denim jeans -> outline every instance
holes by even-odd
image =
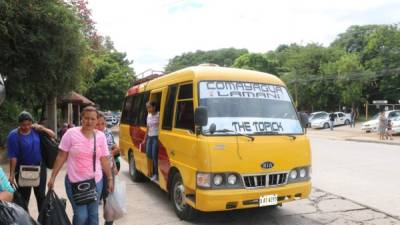
[[[153,163],[153,175],[158,175],[158,136],[148,136],[146,142],[146,153],[148,158],[152,159]]]
[[[71,184],[67,176],[66,175],[65,182],[66,192],[69,200],[73,209],[73,225],[99,225],[99,205],[100,197],[102,192],[103,182],[102,180],[96,183],[96,190],[98,194],[98,201],[96,201],[86,205],[76,205],[72,197],[72,191]]]
[[[333,130],[334,128],[335,121],[334,123],[334,121],[330,121],[330,130]]]

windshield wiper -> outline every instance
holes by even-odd
[[[227,129],[223,129],[221,130],[217,130],[214,132],[225,133],[232,132],[236,134],[236,135],[243,136],[248,138],[252,141],[254,141],[255,138],[253,136],[241,133],[239,133],[235,131]]]
[[[255,132],[252,134],[257,134],[272,135],[282,135],[290,137],[294,140],[296,139],[296,136],[288,134],[282,134],[276,131],[257,131],[259,132]]]

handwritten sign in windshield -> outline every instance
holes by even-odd
[[[238,81],[201,81],[199,85],[200,91],[200,105],[207,107],[208,113],[208,125],[203,128],[208,129],[211,124],[215,124],[218,130],[226,129],[241,133],[252,134],[260,132],[286,134],[293,134],[302,133],[302,128],[299,122],[293,105],[290,97],[285,87],[271,84],[244,82]]]
[[[235,131],[239,133],[245,133],[250,134],[259,132],[294,133],[299,133],[303,131],[298,121],[294,120],[287,119],[265,118],[244,118],[214,117],[209,119],[209,124],[214,123],[218,129],[223,129],[223,128]]]
[[[205,81],[200,83],[200,98],[252,98],[267,99],[287,101],[291,101],[289,96],[287,92],[283,87],[274,85],[257,83],[242,82],[232,81]]]

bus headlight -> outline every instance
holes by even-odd
[[[309,180],[310,178],[311,170],[311,166],[304,166],[306,167],[301,167],[295,168],[290,171],[289,176],[288,183],[300,182]]]
[[[300,173],[299,174],[300,178],[304,178],[305,177],[307,173],[305,168],[301,168],[303,169],[300,169]]]
[[[233,185],[236,184],[237,180],[237,179],[236,175],[232,174],[231,173],[228,177],[227,181],[229,185]]]
[[[213,173],[201,172],[197,172],[196,179],[197,187],[203,189],[239,189],[244,188],[244,186],[240,174],[233,172],[223,172]]]
[[[294,180],[296,179],[298,174],[297,171],[298,170],[292,170],[290,173],[290,177],[293,181]]]
[[[223,183],[223,179],[222,175],[218,174],[214,175],[213,179],[213,183],[214,185],[219,186]]]
[[[209,188],[211,187],[211,174],[207,173],[197,173],[197,185],[198,187]]]

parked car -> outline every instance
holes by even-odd
[[[393,133],[391,134],[399,134],[400,132],[400,117],[395,117],[391,119],[392,125],[392,131]]]
[[[330,127],[329,114],[330,113],[325,113],[327,114],[321,114],[321,116],[314,118],[311,123],[311,127],[314,128],[325,128],[325,129]],[[343,125],[349,125],[351,121],[351,117],[350,114],[346,114],[342,112],[334,112],[335,116],[336,114],[334,126]]]
[[[379,122],[379,113],[376,113],[371,119],[371,120],[364,122],[361,127],[361,130],[367,132],[376,132],[378,128]],[[385,111],[385,115],[386,117],[394,122],[394,118],[400,117],[400,110],[388,110],[390,111]]]
[[[319,118],[324,115],[328,113],[324,111],[317,111],[319,112],[314,112],[309,115],[308,120],[307,127],[311,127],[311,122],[315,119]]]

